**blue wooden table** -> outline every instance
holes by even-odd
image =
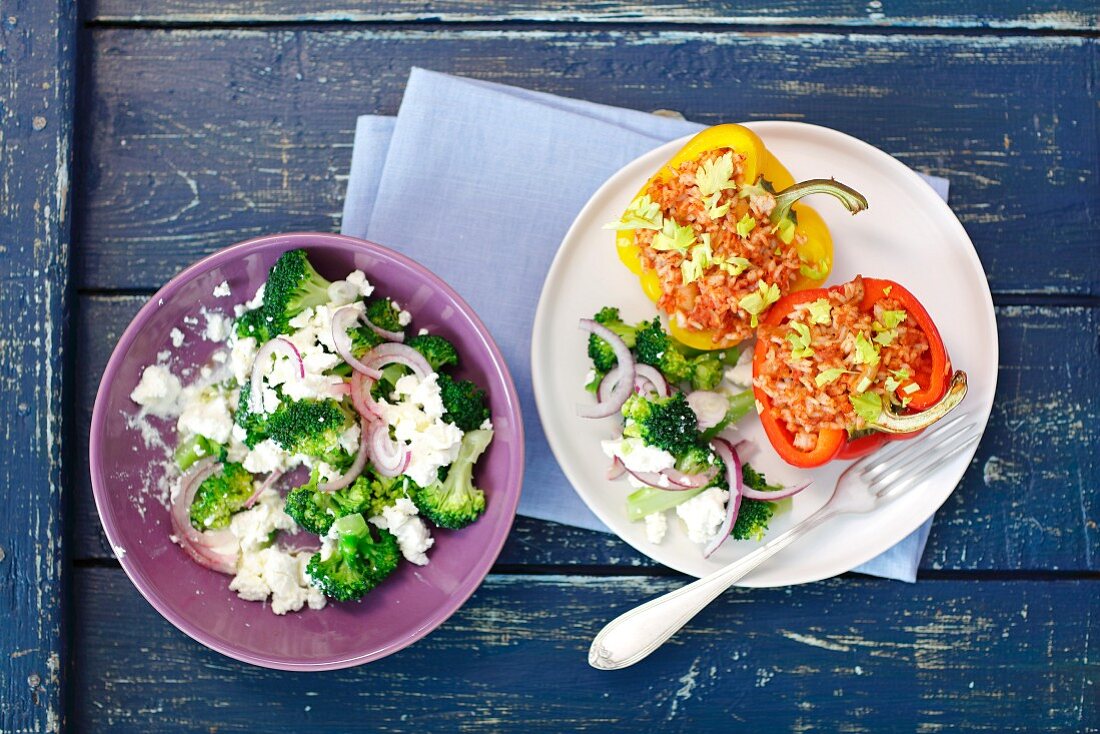
[[[0,498],[0,732],[333,731],[707,730],[808,731],[1100,730],[1100,234],[1100,14],[1095,0],[1026,3],[1016,0],[712,0],[708,2],[589,0],[494,2],[487,0],[100,0],[77,7],[65,0],[4,0],[0,13]],[[311,675],[279,673],[239,664],[195,644],[158,616],[125,578],[99,528],[86,471],[87,430],[96,383],[119,332],[152,291],[192,260],[234,241],[279,230],[337,230],[356,115],[395,112],[412,64],[638,109],[672,108],[699,122],[779,118],[824,124],[867,140],[921,171],[952,179],[951,203],[977,246],[994,293],[1002,348],[999,389],[989,429],[964,480],[937,516],[917,585],[852,575],[791,589],[730,591],[646,663],[617,674],[596,673],[585,663],[586,644],[603,623],[637,601],[684,583],[611,537],[520,518],[492,574],[464,608],[426,640],[383,661],[353,670]]]

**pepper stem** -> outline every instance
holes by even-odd
[[[770,216],[772,222],[777,223],[790,216],[792,205],[803,197],[814,194],[822,193],[831,195],[838,199],[851,213],[855,214],[869,207],[867,199],[857,191],[850,187],[833,179],[811,179],[791,185],[775,195],[776,205]]]
[[[954,372],[948,391],[938,402],[922,412],[905,415],[895,413],[889,408],[884,410],[873,426],[878,431],[894,434],[905,434],[923,430],[941,419],[960,404],[967,392],[967,378],[965,372],[958,370]]]

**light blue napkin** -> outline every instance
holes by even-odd
[[[566,231],[591,194],[612,174],[640,155],[668,141],[700,130],[700,125],[637,111],[622,109],[413,68],[397,118],[366,115],[358,119],[341,232],[372,240],[401,251],[445,278],[477,310],[501,348],[516,383],[525,417],[527,467],[519,514],[608,533],[575,493],[552,456],[537,416],[530,375],[530,333],[536,307],[547,270]],[[913,582],[932,520],[894,547],[855,571]],[[946,201],[948,181],[925,177]]]

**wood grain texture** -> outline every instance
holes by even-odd
[[[87,166],[81,172],[80,286],[93,289],[156,288],[190,261],[232,242],[271,231],[338,228],[355,118],[358,114],[396,112],[411,64],[639,109],[673,108],[700,122],[773,118],[803,120],[836,128],[870,141],[915,168],[952,179],[951,203],[974,240],[995,291],[1090,295],[1100,294],[1100,264],[1095,255],[1100,229],[1094,209],[1100,198],[1100,154],[1095,84],[1100,60],[1100,43],[1090,38],[721,33],[691,31],[389,30],[151,30],[100,28],[91,33]],[[1057,242],[1058,257],[1036,257],[1036,243]]]
[[[686,23],[776,25],[829,25],[909,28],[913,27],[1051,30],[1096,30],[1100,13],[1090,0],[1063,2],[999,2],[995,0],[956,2],[949,0],[805,0],[777,3],[770,0],[712,0],[708,2],[573,0],[549,4],[535,0],[502,3],[485,0],[435,0],[413,3],[396,0],[319,0],[305,5],[297,0],[95,0],[87,16],[98,23],[222,23],[323,22],[482,22],[486,21]]]
[[[0,732],[56,732],[62,724],[60,668],[62,651],[62,552],[61,499],[64,420],[62,381],[69,275],[69,178],[74,59],[75,7],[67,2],[5,3],[0,18],[0,355],[0,505],[0,614]]]
[[[587,643],[604,622],[637,602],[681,585],[681,579],[491,576],[459,612],[425,640],[387,659],[352,670],[309,674],[278,673],[237,663],[195,644],[159,617],[117,569],[80,569],[74,586],[84,619],[75,637],[74,714],[87,732],[266,731],[451,731],[474,732],[539,731],[794,731],[799,732],[1096,731],[1100,724],[1099,582],[929,582],[914,586],[881,581],[833,581],[779,590],[735,590],[723,595],[673,640],[640,665],[614,673],[594,671],[586,664]]]
[[[1100,474],[1095,448],[1100,441],[1100,361],[1097,354],[1100,310],[1085,308],[1002,307],[997,309],[1001,352],[999,387],[990,424],[971,469],[937,516],[923,564],[923,569],[992,570],[1100,570],[1100,499],[1095,482]],[[113,556],[97,520],[86,468],[87,428],[98,380],[116,340],[145,299],[137,296],[101,297],[83,297],[80,302],[77,361],[81,366],[77,395],[80,463],[78,473],[75,526],[75,551],[77,558],[109,558]],[[612,536],[529,520],[518,522],[498,562],[509,565],[652,566],[651,562]]]

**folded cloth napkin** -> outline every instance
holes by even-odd
[[[594,191],[624,165],[653,148],[703,128],[695,123],[413,68],[397,118],[368,115],[358,118],[341,232],[393,247],[440,274],[467,300],[486,323],[511,369],[525,416],[527,467],[519,514],[609,532],[577,496],[556,463],[538,420],[530,374],[530,334],[537,303],[551,260],[572,221]],[[855,571],[913,582],[927,538],[931,520],[897,545]],[[948,181],[925,177],[946,201]]]

